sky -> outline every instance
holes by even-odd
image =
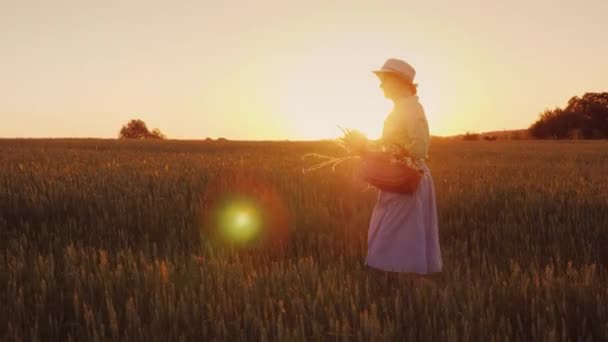
[[[359,129],[375,139],[380,135],[383,121],[393,105],[383,97],[377,77],[371,72],[392,57],[406,60],[416,69],[420,95],[433,136],[528,127],[546,109],[564,106],[571,97],[589,92],[608,91],[607,0],[562,1],[558,0],[364,1],[152,1],[64,1],[0,0],[0,137],[86,137],[113,138],[128,120],[138,118],[174,139],[223,138],[249,140],[305,140],[341,136],[340,127]]]

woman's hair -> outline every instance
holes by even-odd
[[[418,84],[416,83],[409,82],[409,81],[401,77],[391,73],[388,74],[383,77],[388,77],[392,79],[396,80],[408,89],[413,95],[417,95],[417,90]]]
[[[412,94],[417,95],[417,90],[418,84],[416,83],[404,82],[405,86],[410,90]]]

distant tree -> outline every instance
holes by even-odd
[[[465,132],[467,133],[463,136],[463,140],[468,141],[474,141],[479,140],[480,135],[476,133]]]
[[[509,137],[510,140],[521,140],[523,138],[521,133],[519,132],[513,132]]]
[[[166,139],[166,135],[161,132],[160,129],[156,128],[154,128],[151,133],[151,138],[160,139]]]
[[[132,119],[125,125],[121,129],[119,133],[119,139],[165,139],[166,137],[158,128],[154,128],[151,132],[144,121],[140,119]]]
[[[551,138],[556,139],[569,139],[576,138],[593,139],[608,138],[608,92],[602,93],[587,93],[580,97],[576,96],[571,98],[565,108],[556,108],[553,110],[547,110],[540,115],[539,119],[530,126],[528,130],[530,135],[536,138],[545,139]]]
[[[487,141],[493,141],[497,140],[497,136],[495,135],[486,135],[488,136],[484,136],[483,139]]]

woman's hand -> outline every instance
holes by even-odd
[[[370,142],[368,138],[364,134],[357,130],[343,129],[344,135],[340,140],[340,141],[344,148],[348,150],[352,154],[357,155],[361,155],[365,153],[370,147]]]

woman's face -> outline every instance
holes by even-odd
[[[396,98],[399,93],[403,92],[403,85],[401,80],[397,76],[387,73],[380,76],[381,84],[380,82],[380,87],[383,91],[386,98],[391,99]]]

